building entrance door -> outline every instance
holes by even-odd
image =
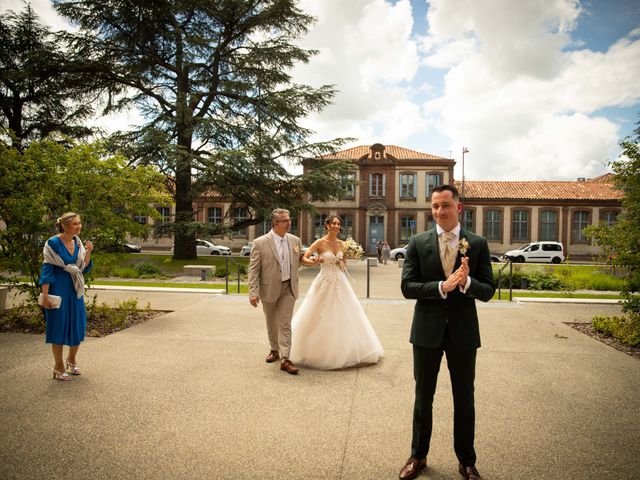
[[[377,242],[384,241],[384,216],[369,216],[368,248],[367,253],[370,254],[377,255]]]

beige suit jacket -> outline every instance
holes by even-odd
[[[249,275],[249,298],[257,296],[264,302],[276,302],[279,296],[282,279],[281,267],[278,257],[272,230],[270,232],[254,240],[250,256]],[[287,233],[285,236],[289,247],[289,256],[291,264],[290,272],[291,288],[295,298],[298,298],[298,270],[302,253],[302,246],[300,238]]]

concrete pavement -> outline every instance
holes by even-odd
[[[408,339],[413,302],[402,299],[399,289],[399,269],[393,265],[373,268],[372,298],[362,303],[386,351],[378,365],[330,372],[303,369],[295,378],[264,362],[268,349],[262,311],[249,306],[246,295],[227,296],[208,293],[97,290],[98,301],[113,302],[133,298],[170,313],[101,339],[87,338],[77,358],[84,374],[65,384],[50,379],[51,354],[41,335],[0,334],[0,415],[0,479],[78,478],[83,479],[395,479],[409,452],[413,390],[411,348]],[[478,354],[476,389],[478,467],[485,479],[635,478],[640,470],[640,365],[638,361],[567,326],[563,322],[588,322],[593,315],[619,313],[618,305],[556,304],[492,302],[478,305],[483,345]],[[444,361],[434,404],[434,430],[428,468],[418,478],[460,479],[453,451],[451,389]],[[361,298],[366,284],[361,270],[353,266],[354,288]],[[303,294],[316,271],[303,271],[301,285]]]

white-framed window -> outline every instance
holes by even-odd
[[[467,231],[475,233],[475,225],[474,210],[470,209],[464,209],[462,217],[462,228]]]
[[[399,176],[399,190],[401,199],[416,199],[416,173],[401,173]]]
[[[318,239],[325,235],[326,231],[324,227],[324,222],[328,215],[324,213],[320,213],[315,215],[314,222],[314,239]]]
[[[340,239],[344,240],[349,237],[353,237],[353,215],[349,214],[341,214],[340,217],[342,221],[341,225],[342,231],[339,236]]]
[[[484,236],[487,240],[494,241],[499,241],[501,237],[502,212],[499,210],[490,209],[485,212],[484,231]]]
[[[145,215],[134,215],[133,218],[134,221],[142,225],[147,225],[148,223],[148,217]]]
[[[386,180],[384,174],[376,173],[372,173],[369,177],[369,197],[385,197],[385,186]]]
[[[558,241],[558,212],[553,210],[545,210],[540,212],[539,217],[540,217],[539,228],[539,241]]]
[[[529,241],[529,212],[526,210],[516,210],[512,212],[512,241],[520,241],[524,242]]]
[[[412,215],[402,215],[400,218],[400,242],[407,243],[413,233],[413,229],[411,227],[413,222],[415,222],[415,217]]]
[[[239,223],[247,219],[247,209],[244,207],[234,207],[233,212],[232,219],[234,224]],[[247,236],[247,228],[245,227],[234,231],[235,235],[240,236]]]
[[[342,197],[346,199],[351,199],[355,198],[355,182],[350,185],[345,186],[344,191],[345,192]],[[340,175],[341,181],[345,181],[354,182],[356,178],[355,173],[349,173]]]
[[[588,240],[584,233],[585,227],[589,225],[589,211],[574,211],[572,217],[572,241],[575,243],[587,243]]]
[[[616,223],[618,214],[620,212],[614,211],[605,211],[600,213],[600,223],[605,225],[610,226],[614,225]]]
[[[443,185],[442,174],[440,173],[426,173],[425,179],[426,183],[426,197],[430,199],[433,189],[437,186]]]
[[[209,207],[207,210],[207,223],[216,224],[221,224],[222,222],[222,208],[220,207]]]

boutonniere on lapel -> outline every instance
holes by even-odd
[[[469,243],[466,238],[465,239],[464,237],[459,240],[458,245],[458,250],[460,254],[464,257],[465,257],[470,247]]]
[[[296,254],[299,254],[300,252],[299,246],[297,245],[296,244],[293,248],[293,252]]]

